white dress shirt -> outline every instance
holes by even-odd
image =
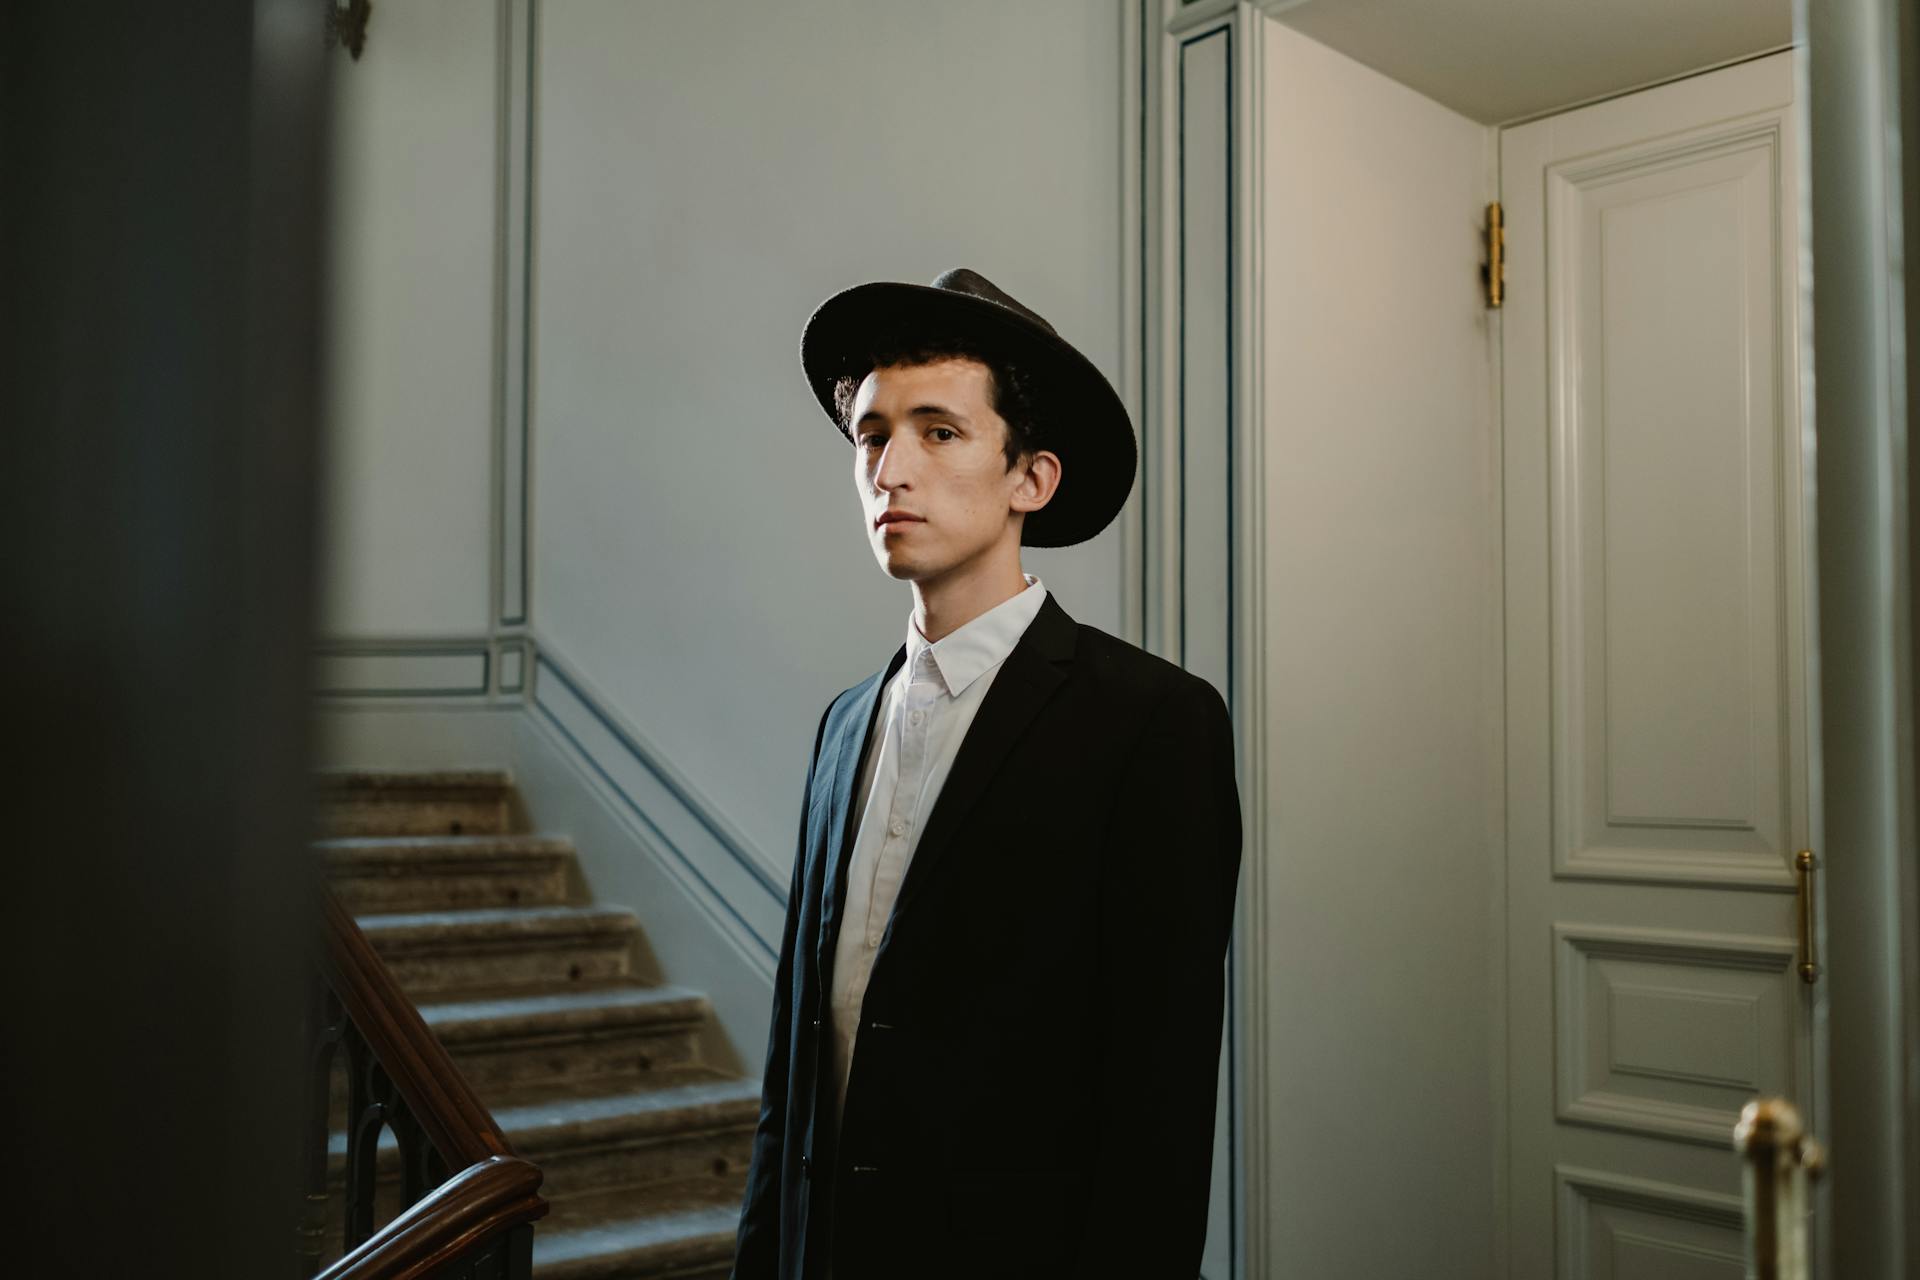
[[[861,816],[847,870],[848,884],[832,972],[830,1045],[836,1084],[834,1124],[843,1109],[860,1017],[874,959],[926,818],[930,815],[963,739],[1000,666],[1037,615],[1046,594],[1042,582],[1024,573],[1026,589],[930,644],[909,615],[906,660],[883,692],[876,726],[878,745],[869,755],[854,802]]]

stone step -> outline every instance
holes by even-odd
[[[334,837],[398,835],[494,834],[510,830],[512,782],[509,773],[497,769],[427,772],[352,771],[323,771],[316,776],[315,819],[320,835]]]
[[[699,1038],[712,1010],[706,996],[680,987],[602,984],[528,993],[524,990],[466,993],[424,1001],[416,1007],[449,1053],[461,1074],[485,1100],[512,1089],[573,1078],[627,1078],[636,1087],[645,1087],[653,1077],[701,1064]],[[343,1057],[329,1082],[336,1115],[344,1115],[347,1083]]]
[[[574,855],[572,843],[564,838],[529,834],[344,837],[315,840],[329,883],[349,912],[374,912],[564,904],[569,896],[568,870]]]
[[[504,1088],[563,1078],[604,1078],[629,1073],[638,1084],[657,1073],[699,1064],[698,1035],[711,1013],[706,996],[683,988],[630,985],[571,987],[555,991],[491,993],[426,1001],[418,1006],[426,1022],[448,1049],[462,1073],[485,1098]]]
[[[667,1072],[655,1087],[638,1089],[623,1080],[582,1080],[512,1092],[489,1105],[492,1116],[517,1154],[539,1165],[546,1175],[541,1194],[553,1198],[617,1188],[639,1189],[716,1180],[727,1184],[744,1177],[759,1109],[759,1084],[696,1068]],[[383,1130],[376,1159],[382,1182],[399,1180],[398,1148],[390,1131]],[[346,1134],[343,1128],[329,1135],[328,1172],[336,1188],[344,1179]]]
[[[632,912],[617,907],[565,906],[410,912],[358,916],[357,924],[402,985],[417,1000],[426,993],[589,983],[627,977],[638,925]]]
[[[751,1158],[751,1143],[760,1108],[760,1082],[722,1076],[715,1072],[696,1068],[667,1074],[654,1088],[635,1089],[628,1081],[576,1081],[528,1092],[522,1099],[491,1107],[495,1119],[520,1154],[540,1165],[547,1175],[543,1194],[562,1196],[613,1187],[642,1187],[712,1178],[742,1178]]]
[[[534,1268],[537,1280],[646,1280],[669,1276],[677,1280],[724,1280],[730,1274],[744,1184],[744,1174],[737,1178],[671,1185],[641,1192],[623,1188],[554,1200],[549,1216],[535,1227]]]

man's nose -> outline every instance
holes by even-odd
[[[884,445],[874,475],[874,484],[877,490],[888,491],[911,484],[912,462],[909,448],[905,447],[901,439],[895,436]]]

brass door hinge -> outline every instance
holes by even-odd
[[[1486,291],[1486,305],[1491,309],[1498,309],[1502,306],[1504,293],[1504,236],[1503,213],[1501,203],[1496,200],[1487,206],[1485,235],[1486,261],[1482,266],[1481,272]]]
[[[357,62],[361,57],[365,44],[367,26],[371,9],[371,0],[347,0],[343,6],[328,2],[328,43],[337,43],[347,50],[352,59]]]

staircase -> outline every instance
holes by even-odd
[[[577,900],[571,842],[518,829],[512,784],[505,772],[471,771],[415,774],[333,773],[320,777],[318,849],[336,892],[522,1156],[541,1166],[553,1212],[535,1230],[534,1271],[539,1280],[704,1280],[727,1277],[759,1101],[759,1082],[727,1075],[703,1063],[698,1041],[712,1009],[700,992],[642,984],[631,974],[638,922],[629,910]],[[343,1160],[345,1133],[334,1134],[335,1165]]]

